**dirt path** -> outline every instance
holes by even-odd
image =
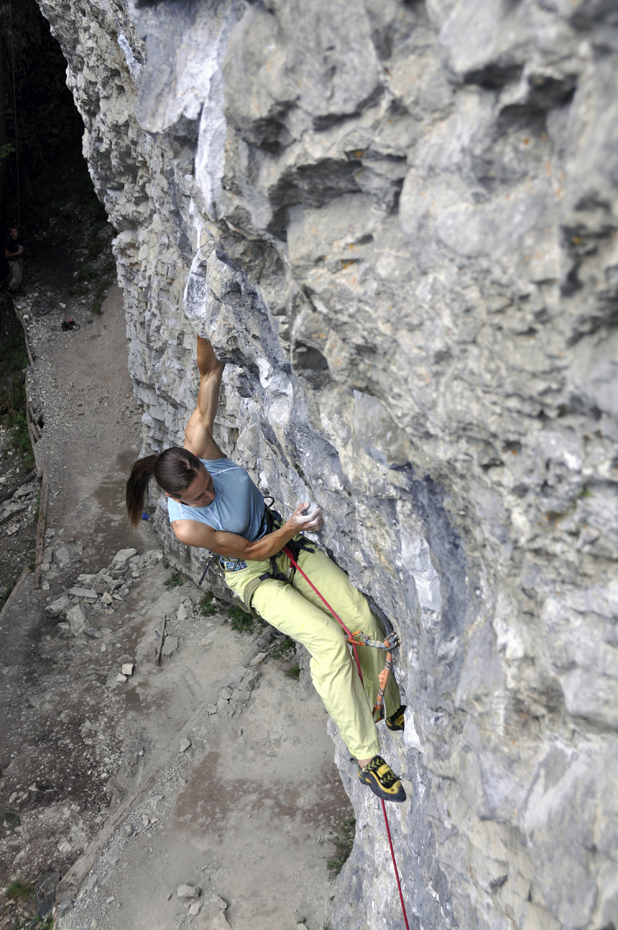
[[[284,675],[295,657],[271,658],[234,682],[234,671],[250,648],[251,638],[233,631],[224,604],[208,617],[199,610],[204,593],[189,581],[175,588],[148,522],[133,532],[125,517],[123,495],[127,466],[139,452],[139,419],[127,370],[124,318],[120,292],[113,288],[99,317],[82,314],[80,331],[61,332],[59,319],[80,308],[61,308],[30,323],[30,335],[45,422],[36,457],[48,467],[50,492],[42,587],[35,591],[32,575],[21,585],[0,617],[0,816],[0,885],[46,877],[51,888],[66,874],[86,876],[77,901],[65,893],[57,919],[58,930],[179,927],[289,928],[304,917],[312,930],[321,930],[330,889],[326,864],[333,851],[330,833],[351,813],[335,767],[323,707],[311,689]],[[32,915],[34,903],[8,903],[0,912],[0,929],[14,927],[19,910]],[[173,743],[192,718],[188,749],[179,753]],[[181,883],[201,888],[197,900],[176,897]],[[20,300],[20,312],[31,315],[37,291]],[[135,665],[127,681],[117,680],[126,663]],[[152,658],[166,634],[160,667]]]

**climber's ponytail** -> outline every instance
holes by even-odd
[[[199,458],[185,448],[172,447],[160,454],[153,454],[133,462],[126,487],[126,505],[130,522],[136,529],[142,515],[149,482],[153,475],[161,488],[174,498],[180,498],[198,475],[202,466]]]
[[[133,462],[126,486],[126,507],[131,525],[136,529],[139,524],[143,510],[149,483],[154,474],[154,468],[160,456],[156,453]]]

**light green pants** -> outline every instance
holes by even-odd
[[[311,655],[311,671],[313,682],[351,755],[359,759],[369,758],[379,753],[379,742],[371,711],[379,688],[378,676],[385,664],[385,650],[358,645],[358,651],[364,682],[363,688],[343,630],[300,574],[295,571],[291,585],[271,578],[258,587],[253,597],[252,606],[267,622],[306,647]],[[361,630],[373,639],[384,640],[385,632],[379,620],[370,610],[364,596],[351,585],[346,574],[320,550],[302,551],[297,561],[305,573],[351,631]],[[226,583],[241,596],[250,579],[270,570],[270,561],[249,562],[246,569],[225,573]],[[391,673],[385,695],[386,715],[390,716],[400,707],[400,699],[397,685]],[[278,569],[289,578],[291,566],[287,556],[280,554],[277,559]]]

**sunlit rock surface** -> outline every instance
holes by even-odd
[[[130,5],[123,0],[38,0],[68,60],[68,82],[85,123],[84,152],[115,229],[119,279],[125,292],[131,371],[142,404],[144,452],[179,442],[196,390],[194,330],[207,334],[227,362],[219,427],[223,446],[285,510],[309,496],[325,509],[323,543],[403,635],[397,672],[408,708],[405,739],[384,735],[384,754],[404,776],[411,802],[390,812],[411,927],[541,930],[618,927],[618,354],[618,12],[614,3],[597,0],[365,0],[180,1]],[[358,814],[357,842],[336,889],[330,921],[336,930],[403,926],[380,812],[338,744],[338,761]],[[197,577],[207,554],[176,549],[176,557]],[[170,537],[162,509],[158,528]]]

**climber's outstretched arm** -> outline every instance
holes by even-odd
[[[214,421],[218,405],[221,380],[224,364],[217,359],[209,341],[197,336],[197,362],[200,375],[200,384],[197,405],[189,420],[185,432],[185,442],[184,447],[201,459],[214,459],[226,457],[212,437]]]

